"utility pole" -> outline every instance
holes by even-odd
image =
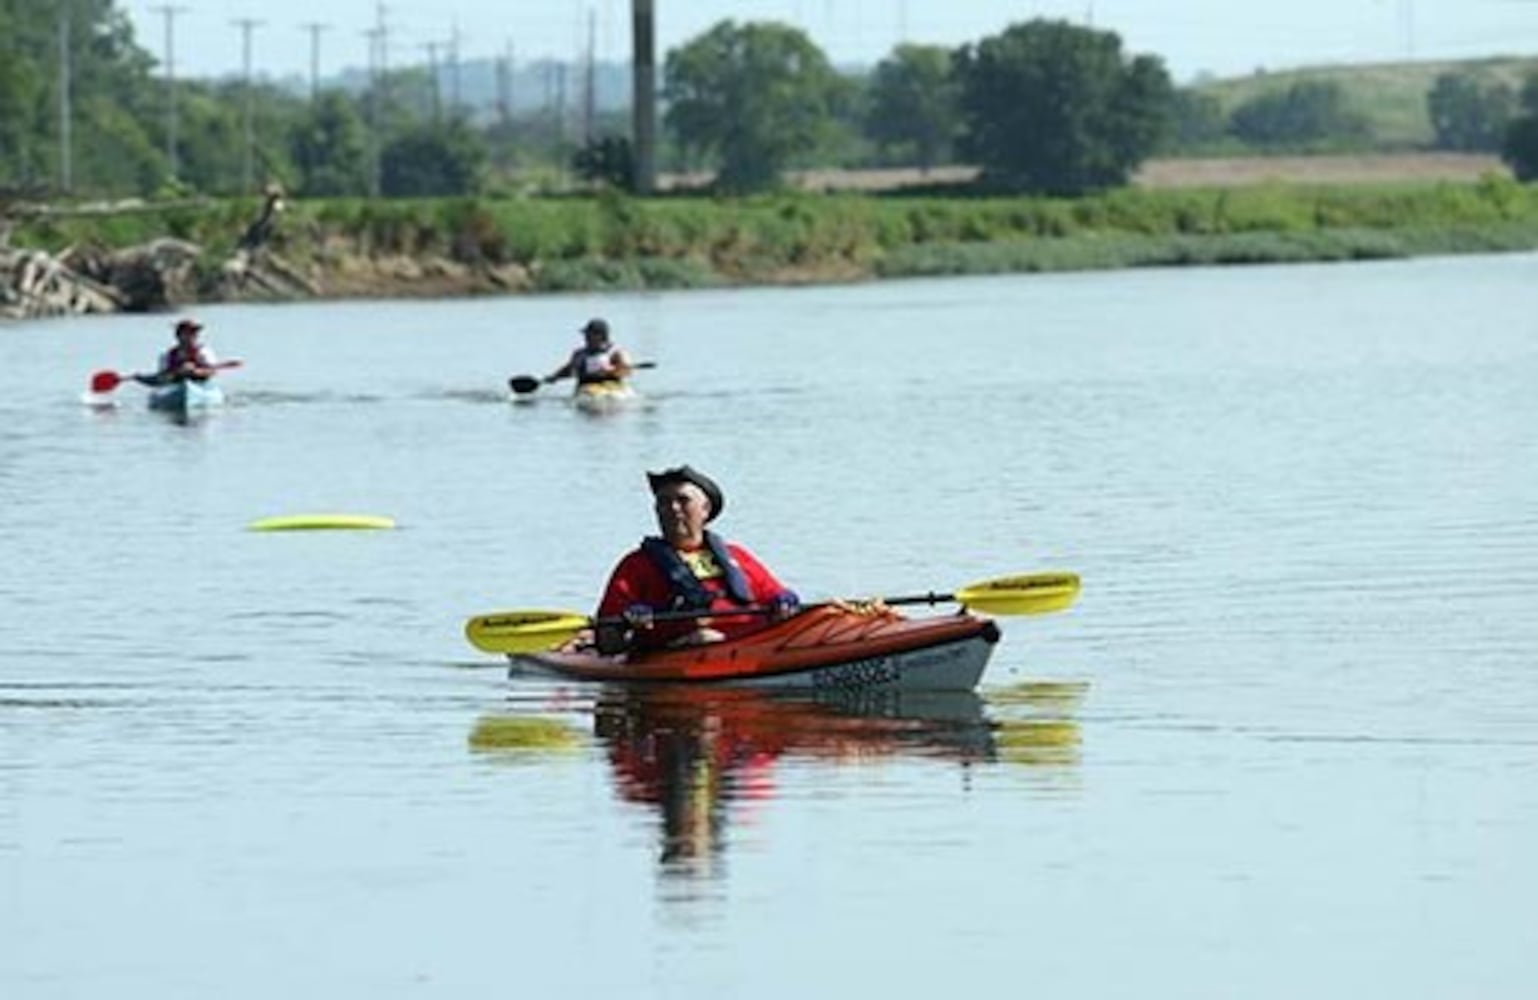
[[[244,150],[242,180],[242,193],[251,193],[254,188],[254,110],[252,76],[252,36],[255,28],[261,26],[264,22],[250,18],[239,18],[231,22],[242,30],[242,70],[244,106]]]
[[[555,67],[555,86],[557,125],[557,141],[559,145],[564,145],[568,137],[568,87],[570,66],[567,62],[561,61]]]
[[[497,61],[496,85],[497,89],[497,108],[499,121],[504,133],[504,140],[510,132],[513,113],[513,77],[514,55],[513,43],[509,40],[504,56]]]
[[[174,46],[174,23],[177,15],[186,11],[187,7],[169,4],[162,4],[151,9],[164,15],[165,76],[166,88],[166,154],[171,180],[177,179],[179,171],[177,148],[177,112]]]
[[[451,119],[457,116],[461,103],[460,49],[459,48],[460,34],[456,21],[453,25],[448,46],[449,76],[449,96],[448,105],[449,115]]]
[[[428,57],[429,91],[430,113],[435,124],[440,123],[442,118],[442,109],[440,79],[440,70],[438,58],[439,43],[435,42],[422,43]]]
[[[386,99],[389,85],[389,29],[387,21],[387,5],[381,0],[376,5],[376,19],[374,43],[377,48],[378,62],[378,79],[381,92],[381,106],[388,103]]]
[[[58,22],[59,64],[59,108],[60,148],[59,181],[61,191],[68,193],[73,188],[72,169],[72,133],[71,84],[72,70],[70,40],[70,24],[67,11],[61,7]]]
[[[363,33],[369,42],[368,55],[369,84],[367,96],[368,146],[369,168],[369,191],[371,197],[379,197],[381,190],[380,166],[381,156],[380,122],[381,114],[380,89],[381,85],[379,68],[382,30],[376,27]]]
[[[300,26],[310,34],[310,98],[313,103],[318,96],[319,90],[320,62],[320,40],[321,34],[330,28],[328,24],[317,22],[308,22]]]
[[[632,0],[633,51],[632,68],[633,98],[632,121],[635,176],[633,182],[637,194],[651,195],[656,189],[656,74],[655,51],[655,0]]]
[[[595,139],[596,123],[596,12],[590,7],[588,11],[588,26],[583,97],[583,139],[585,145],[591,146]]]

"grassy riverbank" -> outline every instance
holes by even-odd
[[[324,295],[422,295],[836,281],[884,277],[1197,264],[1356,259],[1538,248],[1538,188],[1491,176],[1480,181],[1359,185],[1262,185],[1241,188],[1129,189],[1079,200],[924,195],[794,194],[738,200],[670,197],[644,201],[620,197],[507,200],[379,201],[346,200],[295,202],[284,216],[270,247],[308,276]],[[103,216],[55,216],[28,219],[16,228],[13,243],[54,249],[70,245],[125,246],[169,235],[200,244],[210,262],[225,259],[258,207],[252,202],[220,202]]]

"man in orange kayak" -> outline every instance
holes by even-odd
[[[647,475],[661,536],[645,537],[639,547],[624,556],[613,571],[596,614],[600,619],[623,619],[624,624],[600,625],[596,636],[599,651],[606,653],[712,642],[762,627],[767,618],[782,618],[794,612],[800,601],[751,552],[737,544],[728,542],[706,528],[724,509],[724,495],[716,482],[686,465]],[[693,619],[653,621],[657,611],[691,611],[712,612]],[[744,614],[731,613],[748,606],[770,609]]]

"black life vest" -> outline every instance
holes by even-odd
[[[642,540],[641,548],[666,576],[673,594],[671,608],[677,610],[707,610],[718,594],[712,591],[697,577],[689,566],[673,547],[660,537],[650,536]],[[741,567],[731,555],[725,542],[713,532],[705,531],[704,536],[707,548],[723,572],[727,596],[737,604],[746,605],[752,603],[753,596],[749,582]]]
[[[612,383],[622,381],[619,375],[611,371],[595,372],[589,370],[588,360],[609,356],[608,362],[611,368],[613,364],[612,355],[616,349],[613,345],[596,349],[587,347],[579,348],[574,354],[572,361],[573,372],[579,385]]]

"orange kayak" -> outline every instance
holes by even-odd
[[[558,651],[510,655],[513,676],[528,672],[594,682],[660,682],[715,683],[769,688],[815,690],[972,690],[979,682],[1000,634],[994,621],[966,613],[945,617],[910,619],[889,610],[872,613],[820,605],[750,633],[719,642],[625,656],[604,656],[592,651]]]

